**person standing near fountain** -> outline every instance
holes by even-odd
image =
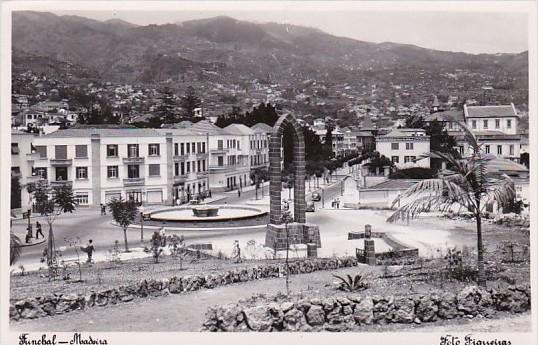
[[[232,253],[233,258],[235,259],[235,263],[240,263],[242,262],[241,257],[241,251],[238,240],[235,240],[234,243],[234,247]]]

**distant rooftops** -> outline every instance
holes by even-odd
[[[392,130],[388,133],[382,136],[377,137],[380,138],[385,138],[406,137],[413,137],[429,139],[429,136],[427,136],[424,129],[416,128],[398,128]]]
[[[464,113],[466,118],[475,118],[510,117],[518,117],[517,112],[513,103],[509,105],[481,106],[470,106],[464,105]]]
[[[463,111],[459,110],[447,110],[443,111],[435,112],[424,117],[424,121],[429,122],[436,120],[440,122],[449,122],[464,121],[464,115]]]

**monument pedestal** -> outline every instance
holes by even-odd
[[[319,226],[311,224],[297,223],[288,223],[288,229],[289,245],[296,244],[313,244],[317,248],[321,248],[321,243],[320,239]],[[286,250],[286,228],[285,224],[276,225],[274,224],[268,224],[266,233],[265,246],[277,250]]]

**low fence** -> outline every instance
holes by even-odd
[[[21,319],[31,319],[61,314],[73,311],[118,304],[132,301],[136,298],[154,297],[163,295],[185,293],[202,289],[210,289],[220,286],[269,278],[278,278],[286,275],[286,266],[284,262],[275,263],[234,270],[218,273],[191,275],[158,280],[148,279],[128,285],[123,285],[118,287],[85,294],[52,294],[19,300],[11,300],[9,310],[10,320],[15,321]],[[296,260],[289,263],[289,274],[294,275],[357,266],[357,259],[350,257],[334,259]]]
[[[500,289],[490,288],[484,289],[473,286],[468,286],[456,293],[444,292],[437,294],[420,294],[400,296],[390,296],[349,294],[341,297],[329,297],[302,299],[284,299],[280,302],[256,302],[209,307],[201,330],[216,332],[243,332],[254,331],[259,332],[282,331],[336,331],[359,330],[361,326],[375,324],[435,322],[441,320],[460,318],[488,317],[499,311],[505,311],[513,313],[520,313],[530,310],[531,304],[530,286],[512,286]]]

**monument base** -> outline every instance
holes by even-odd
[[[316,248],[321,248],[321,243],[319,230],[319,226],[311,224],[297,223],[288,223],[288,239],[286,239],[286,228],[285,224],[276,225],[274,224],[268,224],[266,233],[265,246],[277,250],[285,250],[287,241],[290,245],[295,244],[307,244],[315,245]]]

